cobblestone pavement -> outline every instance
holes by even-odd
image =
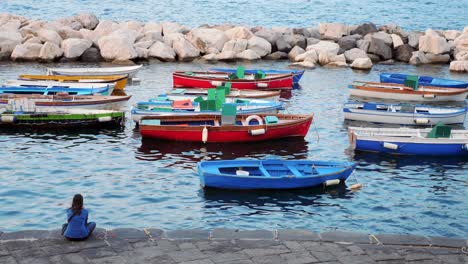
[[[36,230],[7,233],[0,232],[0,263],[16,264],[77,263],[160,263],[209,264],[220,263],[224,264],[287,263],[295,264],[310,263],[348,264],[359,263],[377,263],[381,264],[400,263],[468,263],[467,240],[438,237],[428,237],[409,235],[393,235],[387,234],[375,235],[335,231],[317,234],[306,230],[280,230],[270,231],[262,230],[246,231],[229,229],[164,231],[159,229],[146,229],[142,230],[126,228],[110,230],[97,229],[91,238],[83,242],[69,242],[60,237],[59,230],[48,231]]]

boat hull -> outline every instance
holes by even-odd
[[[143,65],[137,65],[135,66],[112,67],[90,68],[47,68],[47,75],[57,75],[74,76],[78,75],[99,76],[105,75],[109,76],[122,75],[127,75],[131,78],[135,77],[136,73]]]
[[[248,90],[244,90],[232,89],[230,93],[224,96],[227,98],[233,98],[256,99],[260,99],[264,100],[277,101],[280,99],[281,91],[277,91],[273,90],[269,91]],[[184,91],[179,93],[175,92],[169,92],[168,95],[175,96],[190,96],[194,97],[202,96],[206,101],[208,90],[206,89],[187,88],[189,89],[181,89]]]
[[[426,92],[425,95],[421,94],[415,94],[407,92],[402,92],[394,91],[390,92],[386,91],[378,91],[358,89],[354,88],[350,88],[350,95],[354,96],[375,98],[402,101],[408,101],[431,102],[458,101],[463,101],[466,99],[468,92],[455,94],[437,94],[429,92]]]
[[[355,150],[371,152],[375,152],[391,154],[398,155],[409,155],[432,156],[447,156],[451,155],[464,156],[468,156],[468,152],[466,144],[460,143],[445,144],[441,143],[440,144],[422,143],[413,143],[393,141],[383,141],[365,140],[357,139],[355,145]],[[384,143],[389,143],[394,144],[398,146],[397,150],[390,149],[384,147]]]
[[[245,73],[250,74],[254,74],[259,71],[261,71],[268,75],[269,74],[293,74],[293,82],[294,84],[298,84],[303,75],[305,71],[303,70],[282,70],[262,69],[247,69],[246,68]],[[232,73],[236,73],[237,69],[221,68],[211,68],[210,71],[219,72]]]
[[[103,76],[97,76],[77,75],[73,76],[53,75],[28,75],[24,74],[19,76],[19,80],[26,80],[49,81],[55,81],[67,83],[115,83],[114,90],[123,90],[126,86],[128,82],[128,75]]]
[[[448,79],[434,78],[430,76],[419,76],[418,81],[420,85],[425,85],[430,86],[450,88],[468,88],[468,82],[453,80]],[[380,81],[383,83],[391,83],[404,84],[405,80],[408,75],[404,74],[381,73],[380,76]]]

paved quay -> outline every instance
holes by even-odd
[[[344,232],[338,231],[319,233],[303,230],[256,230],[248,231],[229,229],[199,230],[182,230],[166,231],[159,229],[143,229],[121,228],[111,230],[97,229],[91,238],[83,242],[70,242],[61,238],[59,230],[36,230],[5,233],[0,232],[0,263],[10,264],[81,263],[160,263],[209,264],[220,263],[224,264],[285,263],[297,264],[308,263],[348,264],[359,263],[376,263],[380,264],[401,263],[468,263],[468,240],[439,237],[428,237],[411,235],[371,234]]]

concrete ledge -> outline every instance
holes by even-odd
[[[468,240],[458,239],[442,237],[429,237],[430,242],[431,246],[442,247],[450,247],[455,248],[468,247]]]
[[[320,241],[320,238],[318,234],[310,231],[308,230],[288,229],[285,229],[281,230],[277,230],[277,239],[280,240],[289,240],[308,241]]]
[[[212,232],[211,238],[214,239],[246,239],[265,240],[269,240],[269,239],[273,240],[275,237],[274,233],[272,231],[262,230],[240,231],[236,229],[217,228],[219,229],[214,229]]]
[[[320,234],[321,240],[327,242],[346,242],[360,244],[370,244],[371,242],[370,237],[369,239],[369,234],[361,233],[350,232],[336,231],[331,231],[329,232],[325,232]]]
[[[379,242],[385,245],[401,245],[422,246],[429,246],[430,242],[428,238],[422,236],[414,235],[408,235],[386,234],[379,234],[374,236],[379,240]]]
[[[111,230],[107,231],[107,237],[112,238],[120,238],[126,240],[130,242],[135,242],[143,240],[147,240],[149,237],[145,234],[143,230],[136,229],[130,228],[118,228]]]
[[[210,231],[206,230],[198,229],[193,229],[191,230],[179,230],[169,231],[165,232],[165,237],[169,239],[175,239],[194,240],[206,240],[210,238]]]
[[[155,228],[150,228],[145,230],[149,233],[147,235],[151,238],[156,239],[160,239],[165,237],[165,233],[164,230]]]
[[[24,231],[11,232],[3,233],[1,237],[0,235],[0,240],[13,240],[32,239],[47,239],[50,237],[51,231],[45,230],[26,230]]]

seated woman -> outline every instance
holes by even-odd
[[[83,196],[80,194],[76,194],[73,199],[72,205],[67,211],[68,223],[64,225],[62,229],[62,233],[66,239],[73,241],[81,241],[87,239],[91,234],[96,227],[96,223],[92,222],[88,223],[88,212],[83,206]]]

